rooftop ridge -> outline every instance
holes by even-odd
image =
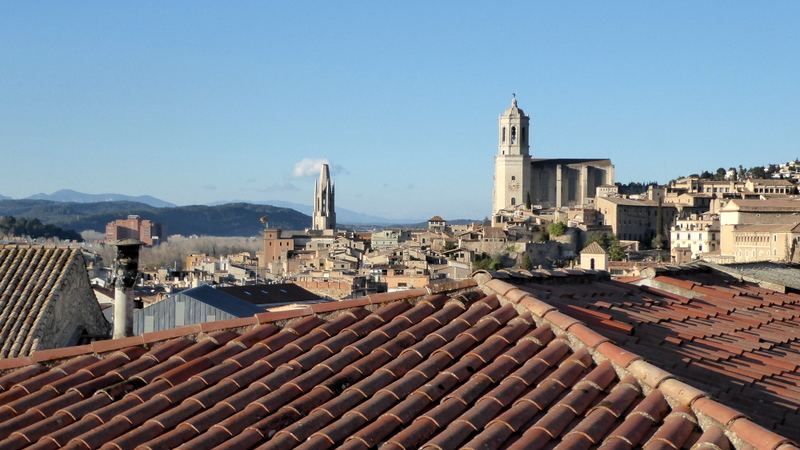
[[[561,312],[556,307],[537,298],[533,295],[501,279],[486,276],[488,272],[482,271],[474,275],[481,289],[488,295],[495,294],[501,302],[513,304],[520,313],[529,312],[538,326],[548,323],[556,336],[565,338],[574,351],[585,349],[597,364],[606,361],[611,362],[621,379],[627,375],[635,378],[645,392],[659,390],[672,407],[684,406],[690,409],[698,419],[698,425],[705,431],[714,426],[720,427],[737,449],[752,447],[761,450],[798,450],[791,440],[755,423],[744,414],[717,401],[709,394],[678,379],[675,375],[648,362],[638,355],[624,349],[587,326],[584,322]]]
[[[91,344],[36,351],[31,356],[0,359],[0,374],[19,368],[35,364],[49,365],[73,357],[96,354],[103,354],[138,345],[151,345],[180,337],[198,336],[218,331],[238,329],[321,314],[328,314],[359,307],[383,304],[398,301],[412,301],[421,299],[426,296],[447,292],[451,293],[468,290],[477,286],[476,280],[471,279],[441,283],[424,288],[375,294],[352,299],[318,303],[312,305],[286,310],[259,313],[252,316],[185,326],[118,339],[95,341]]]

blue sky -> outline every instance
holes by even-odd
[[[437,213],[448,218],[479,218],[489,214],[497,117],[515,93],[532,121],[534,157],[610,157],[616,166],[617,181],[666,180],[684,174],[724,166],[780,162],[800,156],[800,2],[410,2],[29,2],[0,2],[0,165],[7,167],[0,179],[0,194],[18,197],[65,188],[95,193],[112,192],[153,195],[179,204],[272,199],[311,203],[313,177],[294,175],[295,164],[304,159],[327,159],[336,167],[337,206],[394,218],[423,218]]]

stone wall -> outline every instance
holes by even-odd
[[[344,298],[353,294],[353,286],[351,282],[341,281],[295,281],[296,284],[309,291],[320,296],[329,298],[338,299]]]
[[[37,336],[32,350],[38,350],[76,345],[83,330],[89,335],[98,336],[106,336],[110,334],[111,326],[104,316],[90,285],[88,275],[81,257],[72,258],[69,268],[63,273],[53,296],[45,306],[46,310],[35,325]]]

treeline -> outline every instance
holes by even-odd
[[[38,219],[17,218],[12,216],[0,216],[0,235],[10,237],[26,237],[34,239],[45,238],[57,238],[67,240],[74,240],[78,241],[82,240],[80,235],[76,231],[61,228],[57,226],[48,224],[44,224]]]
[[[223,236],[259,236],[265,226],[258,220],[263,216],[268,216],[270,226],[290,230],[301,230],[310,225],[311,217],[294,210],[266,205],[257,205],[242,203],[236,203],[212,206],[197,205],[165,208],[156,208],[140,203],[116,201],[92,203],[64,203],[41,200],[0,200],[0,215],[9,215],[17,217],[37,218],[46,223],[74,230],[92,230],[104,233],[107,222],[134,214],[164,225],[168,234]]]
[[[648,182],[642,182],[616,183],[618,190],[619,194],[630,195],[634,195],[641,194],[647,192],[649,186],[658,186],[658,183],[654,181],[650,181]]]
[[[702,179],[717,180],[734,180],[743,181],[749,179],[761,179],[770,178],[775,174],[779,172],[780,166],[772,163],[766,166],[758,166],[746,168],[741,165],[737,167],[730,167],[726,169],[722,167],[718,168],[713,172],[705,170],[700,173],[694,173],[689,175],[689,177],[698,177]]]
[[[173,237],[168,241],[157,246],[142,248],[140,254],[140,267],[150,269],[169,267],[170,268],[185,269],[184,264],[185,258],[191,254],[203,253],[214,258],[247,251],[254,256],[261,250],[263,244],[261,238],[253,237],[226,237],[204,236],[196,238]],[[104,264],[109,265],[113,261],[115,252],[112,245],[104,245],[94,249],[102,257]]]

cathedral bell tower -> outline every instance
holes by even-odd
[[[319,179],[315,185],[314,201],[312,219],[312,230],[335,230],[336,226],[335,201],[335,187],[332,183],[328,164],[322,164]]]
[[[502,113],[499,118],[498,137],[498,152],[495,158],[495,166],[493,200],[493,213],[495,214],[502,209],[513,209],[521,205],[525,205],[530,193],[530,182],[531,160],[529,150],[529,118],[517,105],[515,95],[512,99],[511,106]]]

